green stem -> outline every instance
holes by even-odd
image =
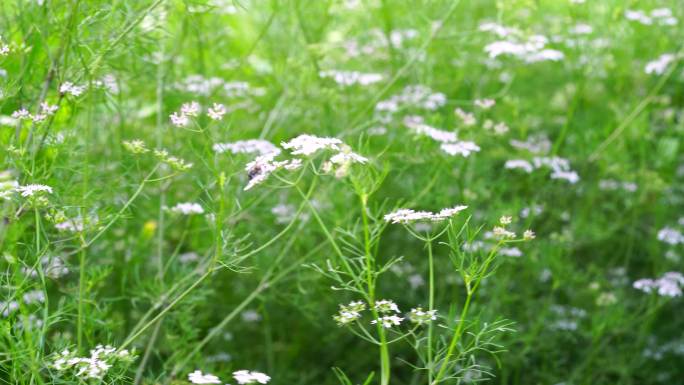
[[[432,245],[432,237],[427,239],[428,256],[429,274],[428,283],[429,297],[428,310],[431,311],[434,309],[434,267]],[[432,350],[433,328],[433,324],[431,321],[428,326],[427,353],[427,362],[432,366]],[[432,383],[432,372],[431,367],[428,371],[428,384]]]
[[[379,337],[379,346],[381,373],[381,377],[380,381],[381,385],[388,385],[391,375],[391,366],[387,338],[386,334],[381,322],[379,322],[379,316],[375,308],[374,260],[371,251],[371,244],[367,210],[367,194],[361,194],[360,197],[362,209],[362,215],[364,239],[364,246],[366,266],[366,281],[368,292],[369,306],[375,319],[378,320],[376,326]]]

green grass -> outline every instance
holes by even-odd
[[[480,381],[503,384],[674,384],[682,379],[681,284],[671,278],[669,296],[634,288],[635,281],[683,271],[684,235],[684,66],[684,9],[674,0],[407,1],[375,0],[345,1],[73,0],[5,0],[0,7],[0,384],[185,384],[195,369],[218,376],[225,383],[238,383],[232,374],[242,368],[269,374],[272,384],[462,384]],[[215,151],[215,144],[264,139],[282,150],[276,161],[302,159],[297,170],[280,169],[245,191],[272,163],[249,168],[258,154]],[[469,208],[440,222],[389,223],[384,216],[402,208],[435,213],[460,204]],[[99,343],[118,349],[99,356],[113,366],[88,378],[59,357],[89,357]],[[307,157],[281,145],[304,133],[344,141]],[[429,133],[458,136],[460,146],[476,145],[469,155],[449,155]],[[173,125],[170,116],[194,100],[202,110],[183,127]],[[411,323],[410,309],[436,310],[435,321]],[[185,215],[172,208],[183,202],[199,204],[202,213]],[[370,323],[382,315],[405,318],[398,327]],[[394,300],[401,313],[375,308],[377,300]],[[206,114],[215,102],[228,110],[218,121]],[[510,160],[521,160],[532,172],[505,167]],[[352,152],[366,159],[329,163]],[[21,189],[33,184],[50,186],[52,192]],[[519,52],[489,57],[496,47]],[[475,100],[494,99],[492,108],[480,108]],[[41,108],[43,101],[59,109],[49,115]],[[512,237],[498,237],[491,232],[515,231]],[[534,240],[522,238],[528,228],[537,234]],[[23,120],[17,112],[24,107],[31,116]],[[511,30],[485,31],[491,24]],[[69,93],[67,81],[83,90]]]

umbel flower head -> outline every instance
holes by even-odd
[[[376,324],[380,323],[384,328],[390,328],[393,326],[399,326],[404,319],[404,318],[396,316],[397,315],[392,315],[390,316],[383,316],[377,319],[371,321],[371,324]]]
[[[216,376],[208,373],[204,374],[199,370],[196,370],[188,375],[188,379],[191,383],[196,384],[221,384],[221,380]]]
[[[437,310],[431,310],[425,311],[420,307],[412,309],[409,315],[409,320],[413,323],[420,325],[431,322],[431,321],[436,320],[436,314]]]
[[[401,209],[384,216],[385,221],[390,222],[395,224],[400,223],[405,224],[413,222],[425,221],[438,222],[445,220],[456,215],[461,211],[465,210],[469,206],[460,205],[450,208],[446,208],[436,213],[425,211],[415,211],[411,209]]]
[[[354,301],[346,305],[340,305],[340,310],[338,314],[332,317],[337,322],[339,326],[343,326],[351,323],[357,320],[361,317],[361,312],[367,308],[364,302],[358,301]]]
[[[254,384],[252,383],[266,384],[270,381],[271,377],[263,373],[254,371],[240,370],[233,372],[233,376],[236,381],[240,384]]]

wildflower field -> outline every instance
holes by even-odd
[[[0,13],[0,384],[178,384],[419,385],[488,383],[525,385],[684,384],[684,2],[673,0],[1,0]]]

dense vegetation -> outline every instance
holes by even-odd
[[[462,384],[483,381],[504,384],[676,384],[684,379],[682,321],[684,218],[684,28],[684,9],[676,0],[489,0],[477,1],[317,0],[3,0],[0,5],[0,382],[10,384],[407,384]]]

